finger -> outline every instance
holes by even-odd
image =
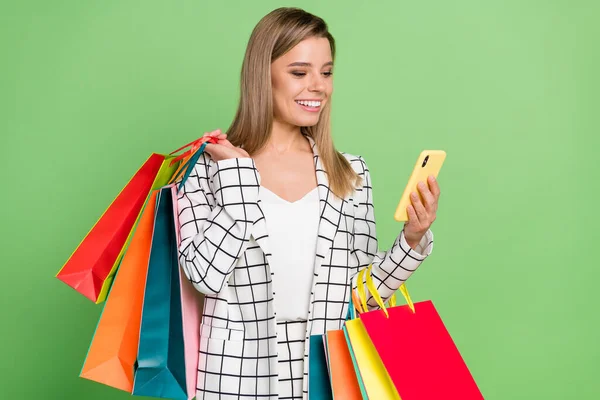
[[[250,157],[248,153],[243,149],[241,147],[237,147],[232,144],[227,140],[219,140],[218,144],[222,144],[224,146],[235,150],[240,153],[245,157]]]
[[[409,225],[418,225],[419,221],[418,222],[418,217],[415,210],[413,206],[409,204],[407,207],[407,210],[408,220],[406,224]]]
[[[411,195],[411,200],[413,207],[414,207],[420,224],[425,222],[426,220],[427,222],[427,211],[421,201],[418,194],[414,191]]]
[[[204,133],[203,137],[208,136],[217,136],[221,134],[221,130],[219,129],[215,129],[217,130],[212,130],[214,131]]]
[[[230,142],[226,139],[220,139],[219,141],[218,139],[218,144],[231,148],[235,148],[235,146]]]
[[[231,158],[230,150],[229,152],[226,147],[221,145],[212,143],[208,143],[205,149],[206,150],[213,160],[218,161],[223,160],[221,159]]]
[[[429,188],[431,192],[436,199],[439,199],[440,193],[440,189],[439,185],[437,181],[433,175],[429,175],[428,182]]]
[[[423,182],[419,182],[418,186],[417,184],[418,189],[422,196],[424,205],[428,213],[432,213],[435,212],[436,206],[436,201],[433,195],[430,191],[427,185]]]

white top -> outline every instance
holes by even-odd
[[[274,302],[277,321],[305,321],[308,317],[308,311],[313,280],[319,219],[319,202],[318,189],[314,188],[302,198],[294,202],[289,202],[261,185],[259,192],[259,196],[266,223],[270,250],[272,255],[271,270],[275,295]]]

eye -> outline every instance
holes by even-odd
[[[297,71],[292,71],[291,74],[297,77],[302,77],[306,75],[306,73],[305,72]],[[333,75],[333,71],[328,71],[323,73],[324,76],[329,77]]]

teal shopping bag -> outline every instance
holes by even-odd
[[[333,400],[332,391],[327,362],[324,344],[323,335],[310,335],[309,360],[309,388],[308,395],[310,400]]]
[[[134,395],[186,400],[188,397],[186,391],[186,372],[180,279],[177,252],[177,241],[173,211],[173,199],[171,186],[159,189],[155,214],[154,229],[144,295],[138,352],[133,391]]]

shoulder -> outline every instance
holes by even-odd
[[[358,175],[362,176],[369,171],[367,164],[363,157],[359,155],[356,155],[341,151],[340,153],[344,156]]]

